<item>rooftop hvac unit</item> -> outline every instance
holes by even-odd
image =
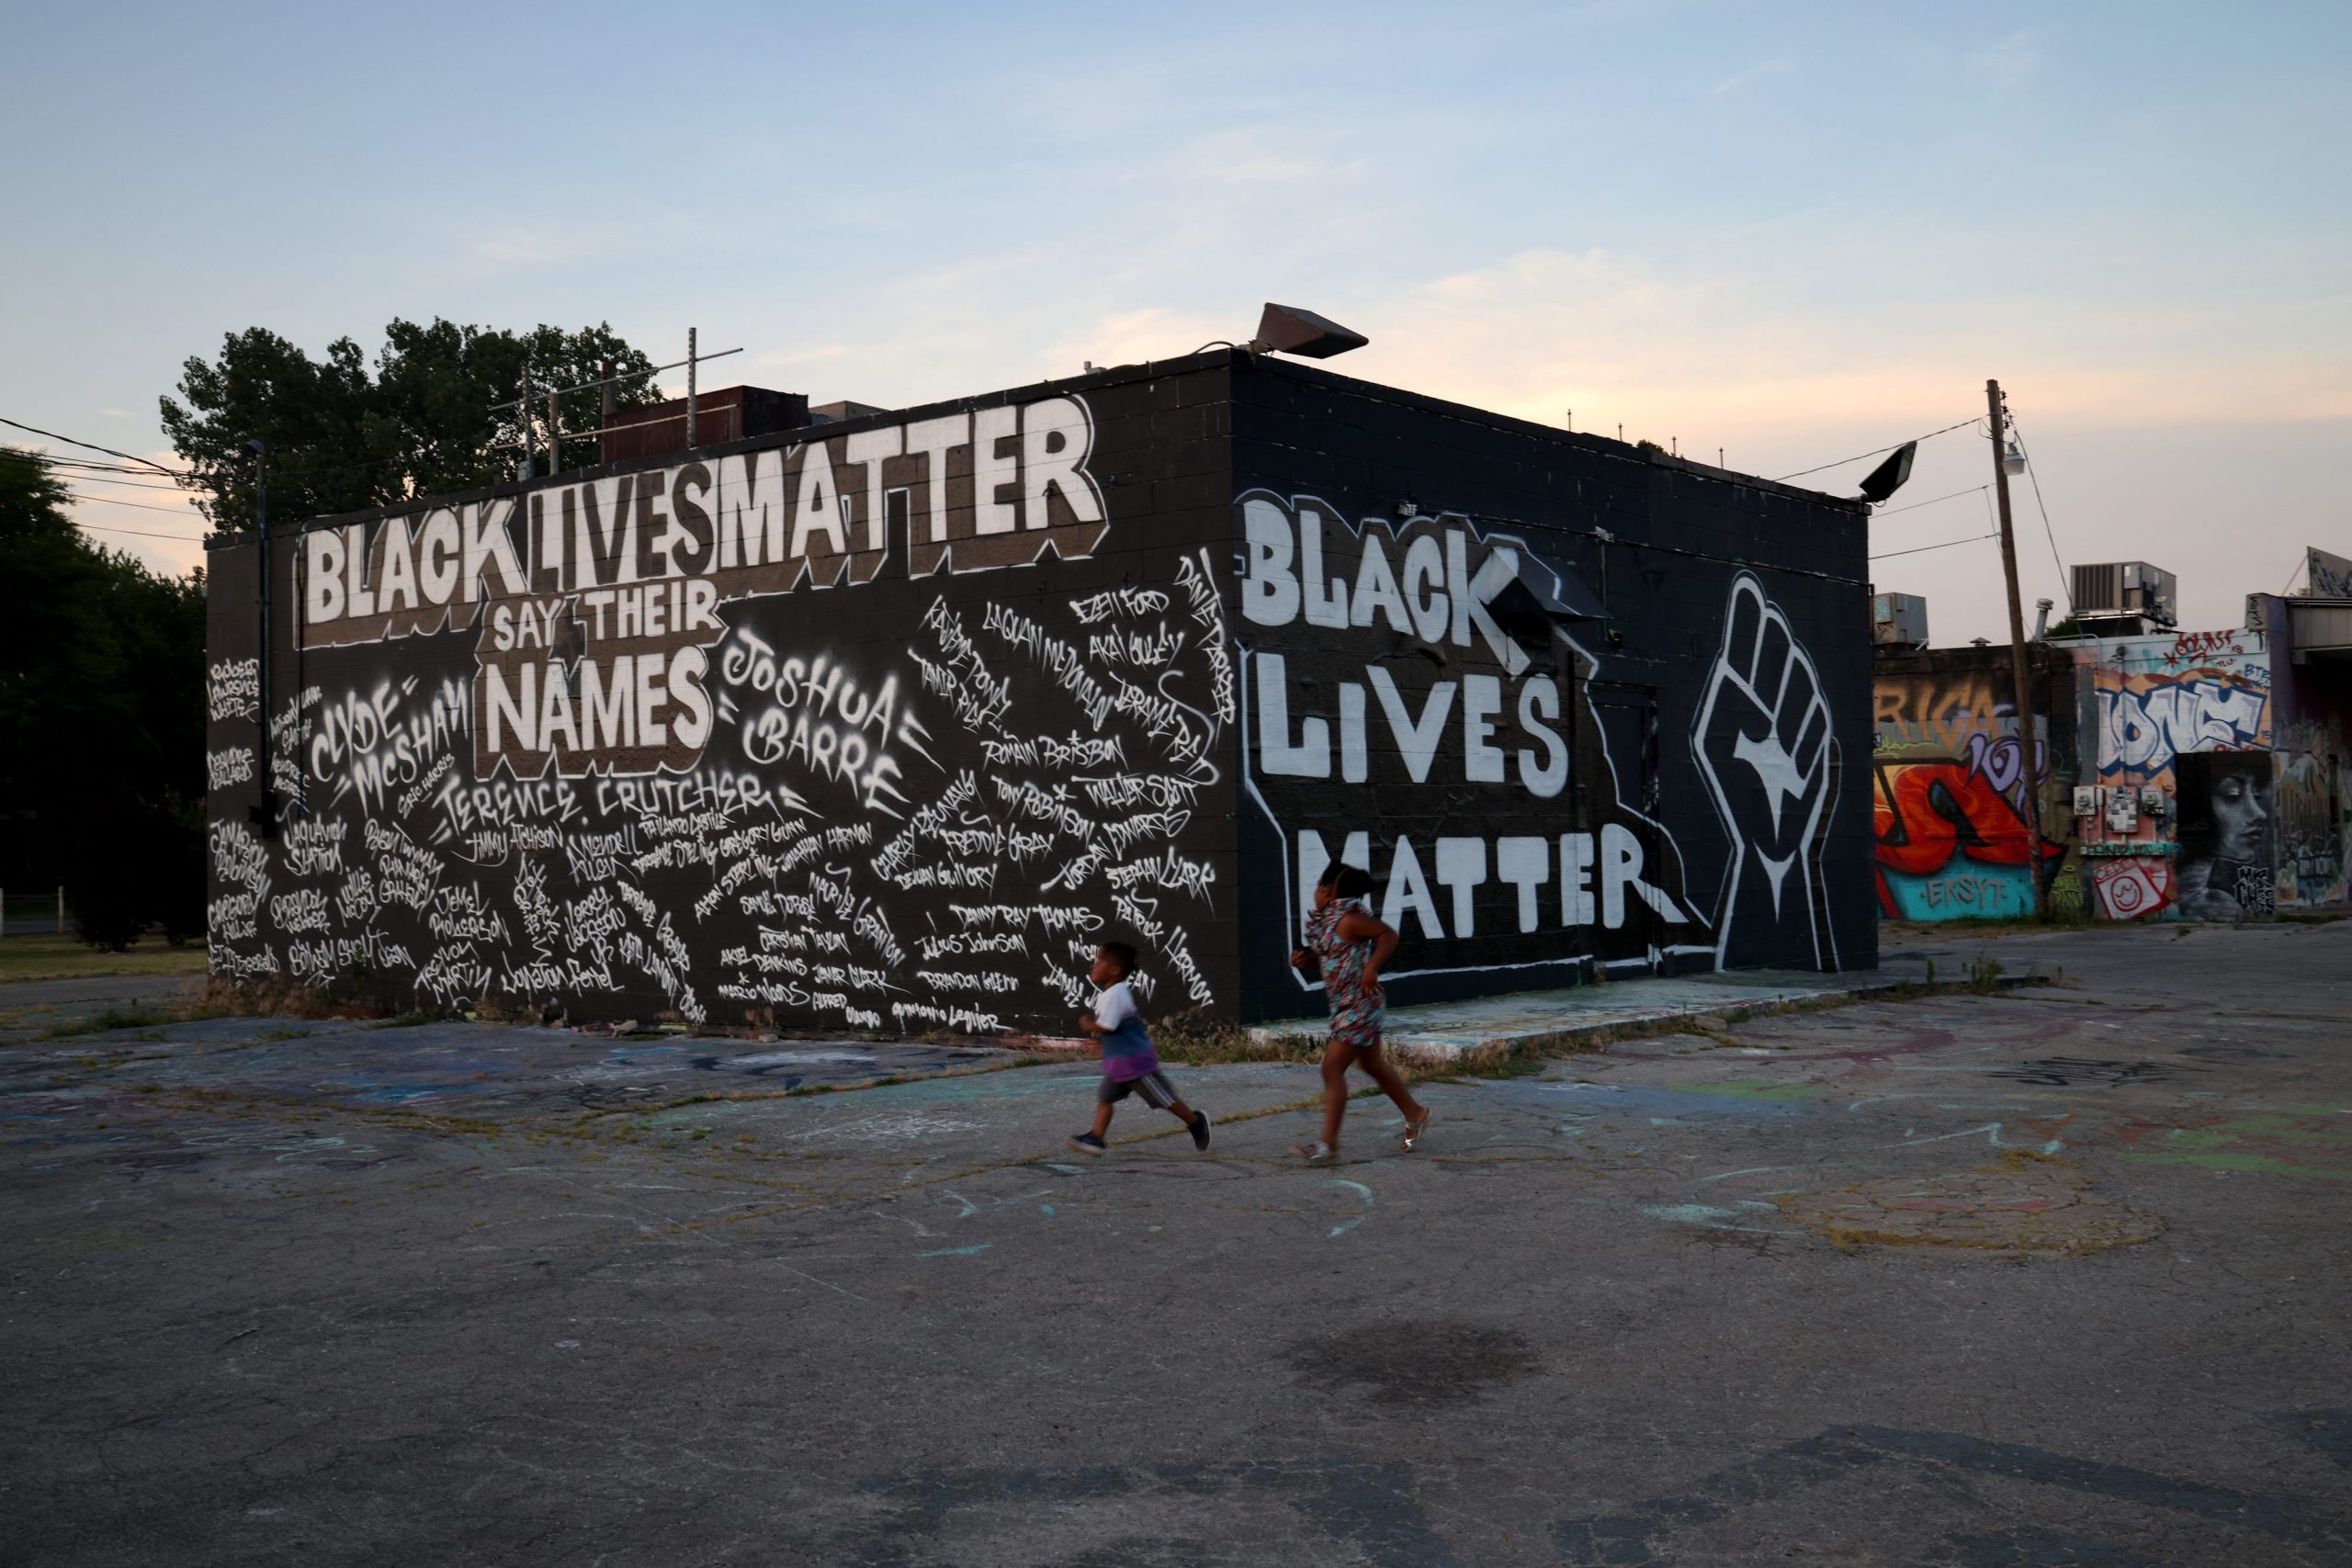
[[[2174,574],[2142,561],[2075,566],[2072,570],[2074,612],[2078,618],[2140,616],[2166,628],[2177,626],[2177,580]]]
[[[1923,647],[1929,640],[1927,603],[1923,597],[1898,593],[1882,593],[1872,596],[1871,641],[1876,645]]]

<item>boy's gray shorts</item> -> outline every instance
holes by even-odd
[[[1101,1081],[1098,1092],[1098,1104],[1114,1105],[1132,1092],[1139,1094],[1149,1107],[1165,1110],[1171,1108],[1177,1097],[1169,1080],[1161,1071],[1156,1070],[1138,1078],[1124,1080],[1104,1077]]]

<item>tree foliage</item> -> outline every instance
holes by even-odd
[[[131,556],[95,545],[70,519],[71,492],[39,454],[0,446],[0,880],[61,877],[93,939],[126,941],[149,919],[190,934],[201,927],[201,802],[205,788],[204,583],[200,572],[177,580],[156,576]],[[191,840],[196,847],[196,874],[187,875]]]
[[[428,325],[393,320],[372,370],[360,345],[348,337],[337,338],[316,361],[289,341],[259,326],[227,335],[217,359],[188,358],[177,392],[160,400],[163,427],[191,473],[187,482],[217,528],[242,531],[254,523],[254,471],[245,445],[257,438],[267,446],[270,516],[282,523],[392,504],[424,496],[465,491],[512,479],[523,455],[524,411],[493,407],[517,399],[527,365],[535,389],[529,422],[543,452],[547,430],[546,391],[594,381],[613,367],[616,408],[636,408],[659,400],[651,360],[603,325],[571,332],[544,324],[526,333],[462,325],[435,317]],[[588,387],[560,399],[560,422],[567,431],[594,431],[601,421],[601,392]],[[595,461],[594,439],[566,438],[562,460],[568,468]]]

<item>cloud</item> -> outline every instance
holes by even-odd
[[[2201,318],[2173,301],[2052,295],[1826,303],[1774,276],[1727,269],[1672,272],[1621,253],[1528,250],[1491,266],[1437,278],[1342,316],[1375,340],[1344,367],[1354,373],[1549,423],[1576,407],[1581,427],[1609,429],[1622,417],[1629,434],[1751,444],[1756,432],[1961,418],[1990,370],[2016,378],[2044,413],[2121,425],[2188,421],[2243,422],[2352,417],[2352,369],[2323,347],[2339,337],[2328,326],[2341,301],[2286,299]]]
[[[1756,63],[1733,73],[1715,84],[1710,90],[1710,96],[1719,96],[1743,88],[1755,83],[1793,70],[1793,62],[1785,59],[1773,59]]]

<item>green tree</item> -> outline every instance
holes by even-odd
[[[318,361],[284,337],[258,327],[228,335],[216,360],[187,359],[177,392],[160,400],[163,426],[191,474],[187,482],[217,528],[242,531],[254,524],[254,472],[245,444],[258,438],[267,446],[271,516],[291,522],[486,486],[513,479],[523,453],[524,411],[494,407],[518,398],[526,365],[535,389],[528,422],[544,449],[547,388],[580,386],[614,368],[616,408],[638,408],[660,400],[650,360],[604,325],[571,332],[544,324],[523,333],[435,320],[426,325],[393,320],[372,371],[358,343],[339,337]],[[559,412],[566,431],[594,431],[601,420],[601,394],[593,387],[562,397]],[[566,468],[594,462],[596,442],[574,437],[562,444]]]
[[[183,934],[201,928],[189,913],[202,904],[200,805],[204,788],[204,587],[200,572],[180,581],[158,577],[130,555],[96,546],[71,522],[69,490],[37,452],[0,448],[0,881],[62,879],[87,935],[113,945],[133,939],[146,921],[158,919]]]

